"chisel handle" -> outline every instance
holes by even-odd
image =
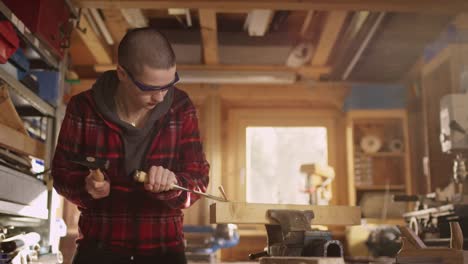
[[[91,170],[92,175],[93,179],[94,180],[100,182],[104,181],[105,179],[104,175],[100,169],[95,169],[97,170]]]
[[[223,198],[208,194],[194,190],[189,189],[179,186],[175,184],[171,184],[171,189],[173,189],[185,191],[197,194],[205,197],[211,199],[224,202],[227,202],[227,200]],[[134,174],[134,180],[141,183],[145,183],[148,182],[148,175],[146,172],[137,170]]]

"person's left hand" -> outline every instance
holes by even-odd
[[[156,193],[167,191],[172,189],[172,184],[176,184],[177,180],[173,172],[163,167],[159,166],[152,166],[148,173],[148,182],[144,184],[145,190]]]

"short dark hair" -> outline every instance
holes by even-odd
[[[129,30],[118,45],[118,58],[119,64],[136,76],[142,70],[144,65],[157,69],[169,69],[175,65],[175,54],[167,38],[160,32],[154,28],[149,27],[139,28]]]

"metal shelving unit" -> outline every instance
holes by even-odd
[[[2,179],[2,183],[0,186],[0,213],[19,216],[24,216],[44,219],[48,219],[47,192],[48,192],[47,187],[42,181],[24,173],[2,165],[0,165],[0,178]]]
[[[32,229],[33,225],[28,225],[29,221],[40,221],[34,225],[35,230],[41,233],[41,247],[53,254],[58,254],[58,239],[54,226],[56,225],[57,209],[59,201],[58,196],[52,189],[51,180],[48,175],[44,175],[43,181],[2,166],[0,166],[0,177],[1,181],[0,186],[0,193],[4,195],[0,199],[0,225],[15,225],[14,219],[21,219],[27,222],[24,226]],[[8,84],[11,96],[17,111],[24,116],[29,115],[47,117],[46,142],[46,152],[45,167],[50,168],[52,155],[55,144],[61,113],[62,106],[54,107],[24,85],[5,69],[0,68],[0,80]],[[4,3],[0,0],[0,16],[3,16],[13,24],[20,39],[28,46],[36,51],[46,68],[58,71],[61,77],[60,82],[62,87],[63,82],[67,56],[62,60],[53,54],[50,49],[27,28],[22,21],[18,19]],[[21,194],[25,193],[32,197],[24,198]],[[71,7],[70,0],[66,3]],[[1,184],[6,184],[2,190]]]
[[[27,88],[20,82],[14,78],[11,74],[0,68],[0,79],[4,80],[9,86],[14,93],[19,95],[22,98],[27,101],[28,104],[40,112],[44,115],[49,116],[55,116],[55,108],[46,102],[42,99],[36,94]]]
[[[51,53],[48,49],[38,38],[34,36],[21,20],[18,19],[4,3],[0,0],[0,13],[4,15],[15,27],[20,38],[21,38],[34,49],[49,66],[57,70],[60,68],[60,62]],[[55,116],[55,108],[46,102],[33,92],[27,88],[13,76],[4,70],[0,68],[0,79],[2,79],[7,83],[8,83],[11,89],[15,94],[20,96],[22,100],[26,102],[25,105],[20,105],[20,107],[26,106],[34,108],[43,115],[51,117]]]
[[[4,3],[0,0],[0,11],[15,27],[20,34],[17,34],[32,46],[37,53],[42,57],[49,66],[55,69],[58,69],[60,63],[42,42],[35,36],[31,32],[24,24],[21,20],[18,19]]]
[[[6,201],[0,200],[0,213],[12,215],[17,215],[42,219],[47,219],[49,213],[47,209],[42,209],[38,210],[36,207],[18,204],[17,203],[13,203]]]

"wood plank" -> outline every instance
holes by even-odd
[[[397,263],[407,263],[409,262],[404,262],[412,257],[415,258],[419,257],[432,258],[438,258],[441,262],[439,263],[450,264],[464,264],[468,263],[468,251],[449,249],[451,248],[425,248],[421,249],[415,249],[401,250],[398,254],[397,259]]]
[[[214,203],[210,205],[210,223],[224,223],[247,224],[272,224],[266,216],[267,210],[272,209],[305,210],[312,210],[315,216],[311,224],[318,225],[359,225],[361,220],[361,211],[359,207],[343,206],[323,206],[301,205],[288,205],[243,203],[232,202],[230,203]]]
[[[276,72],[295,72],[300,75],[304,77],[308,77],[317,75],[326,74],[330,73],[332,67],[326,66],[306,66],[297,68],[293,68],[281,65],[225,65],[227,64],[219,65],[185,65],[177,65],[177,70],[183,70],[190,71],[188,70],[199,71],[233,71],[248,72],[253,71],[257,72],[261,71]],[[93,69],[97,72],[104,72],[110,70],[116,70],[116,64],[96,64]]]
[[[17,152],[21,154],[30,155],[41,159],[45,159],[46,148],[45,144],[41,142],[19,132],[14,129],[4,125],[0,123],[0,145],[6,148]]]
[[[0,123],[12,128],[25,135],[27,135],[27,132],[24,126],[23,122],[17,112],[13,104],[9,95],[8,88],[7,84],[1,82],[0,87],[0,109],[3,109],[0,112]]]
[[[109,52],[107,48],[96,34],[92,29],[89,23],[86,18],[82,14],[80,21],[80,28],[86,28],[86,33],[76,28],[75,30],[78,34],[78,35],[91,53],[95,60],[96,64],[111,64],[112,60]]]
[[[347,11],[333,11],[328,14],[327,18],[316,49],[314,54],[311,60],[311,65],[326,65],[331,52],[334,47],[347,15]]]
[[[341,110],[345,99],[349,91],[349,84],[337,82],[326,83],[317,83],[311,86],[303,85],[305,84],[283,85],[227,85],[229,84],[219,85],[219,89],[212,89],[213,85],[193,84],[187,84],[181,83],[176,86],[189,93],[191,99],[203,105],[208,96],[214,95],[218,96],[223,100],[223,104],[230,103],[247,105],[251,101],[257,108],[259,103],[265,102],[271,105],[283,105],[289,104],[298,108],[298,103],[304,103],[304,105],[310,105],[333,108]],[[94,79],[82,79],[79,84],[72,85],[72,89],[70,94],[67,98],[84,91],[90,88],[95,81]],[[287,88],[287,93],[284,92]]]
[[[386,0],[337,0],[333,1],[325,0],[306,0],[302,1],[294,0],[229,0],[225,1],[211,0],[179,0],[175,1],[161,0],[74,0],[75,4],[80,7],[107,8],[132,8],[155,9],[180,8],[211,8],[219,10],[252,9],[300,10],[335,10],[358,11],[366,10],[373,11],[402,12],[446,13],[456,14],[468,10],[468,2],[465,0],[452,0],[449,2],[445,2],[438,0],[421,0],[417,1],[397,0],[390,1]]]
[[[215,9],[199,9],[199,18],[202,38],[203,48],[202,50],[203,54],[203,59],[205,64],[219,64],[218,49],[217,27],[216,14]]]
[[[118,44],[122,38],[123,38],[127,31],[129,27],[128,23],[122,14],[121,10],[119,9],[103,9],[102,11],[104,15],[105,19],[106,26],[107,26],[116,44]]]

